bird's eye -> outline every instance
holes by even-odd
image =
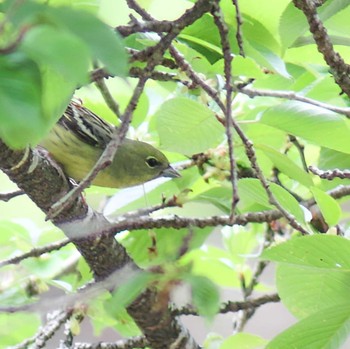
[[[156,158],[152,157],[148,157],[146,160],[147,165],[152,168],[153,168],[160,164],[158,160]]]

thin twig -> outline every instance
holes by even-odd
[[[95,83],[110,110],[116,115],[119,120],[121,120],[121,114],[120,110],[119,105],[113,97],[111,93],[108,88],[107,84],[105,83],[104,78],[100,78],[95,80]],[[99,68],[97,66],[95,63],[94,68],[95,70]]]
[[[296,221],[295,217],[284,208],[278,201],[275,197],[270,188],[268,182],[263,174],[261,169],[258,164],[254,147],[252,142],[248,138],[233,118],[233,126],[241,139],[245,147],[246,154],[256,174],[268,196],[269,202],[277,208],[288,221],[293,228],[301,232],[302,234],[307,235],[310,233]]]
[[[234,154],[232,129],[233,125],[232,110],[232,96],[233,92],[231,67],[232,61],[232,57],[230,45],[228,37],[229,32],[218,3],[215,3],[212,12],[216,26],[217,26],[220,36],[224,59],[224,64],[225,86],[226,91],[225,108],[225,129],[228,146],[228,152],[230,164],[230,180],[232,188],[232,196],[230,217],[233,219],[236,207],[239,200],[237,188],[237,177],[236,164]]]
[[[255,89],[247,87],[239,88],[241,87],[236,86],[240,92],[252,98],[257,97],[273,97],[299,101],[326,109],[332,111],[336,113],[342,114],[350,118],[350,108],[340,107],[335,106],[318,101],[298,94],[293,91],[264,90],[259,89]]]
[[[28,31],[30,28],[30,26],[23,26],[20,30],[18,35],[13,42],[8,45],[8,46],[1,48],[0,49],[0,55],[6,55],[11,53],[14,52],[21,43],[25,35]]]
[[[249,301],[249,298],[252,294],[255,287],[258,283],[259,282],[259,278],[267,265],[268,265],[268,262],[264,261],[259,261],[253,274],[253,277],[249,285],[244,285],[246,284],[242,282],[243,297],[245,302]],[[256,308],[252,307],[253,308],[243,309],[242,308],[242,312],[238,315],[240,315],[237,319],[234,325],[235,332],[239,332],[243,331],[244,327],[248,321],[254,314],[256,310]]]
[[[131,56],[129,59],[130,64],[131,63],[136,61],[147,62],[149,58],[150,57],[146,56],[145,52],[143,49],[142,51],[130,48],[128,48],[127,51]],[[159,63],[159,65],[172,69],[177,69],[178,67],[174,61],[173,59],[163,57]]]
[[[150,214],[165,208],[176,207],[180,207],[180,203],[177,203],[177,199],[175,196],[168,200],[164,199],[162,203],[160,204],[145,208],[142,208],[138,210],[125,213],[122,217],[124,218],[122,219],[138,218],[136,217],[146,216],[150,215]]]
[[[48,315],[49,318],[47,322],[39,331],[34,337],[30,338],[15,346],[8,348],[9,349],[23,349],[28,348],[28,345],[31,345],[31,348],[36,349],[44,348],[46,345],[48,340],[54,336],[54,335],[62,325],[72,314],[72,310],[68,311],[56,311]]]
[[[182,80],[176,75],[178,74],[171,73],[167,73],[159,71],[153,71],[149,76],[150,81],[151,80],[160,81],[169,81],[182,83],[183,85],[188,86],[190,82]],[[114,76],[106,72],[103,68],[99,68],[90,72],[90,80],[91,82],[95,82],[101,79],[104,79],[109,78]],[[130,77],[139,78],[145,74],[144,69],[143,69],[139,67],[131,67],[129,71],[129,75]]]
[[[2,201],[7,202],[13,198],[14,198],[18,196],[24,195],[26,193],[22,190],[18,190],[13,192],[7,193],[0,193],[0,201]]]
[[[87,343],[77,343],[71,348],[74,349],[125,349],[144,348],[149,346],[149,343],[146,338],[147,337],[141,336],[137,337],[127,339],[117,340],[118,341],[107,343],[109,342],[100,342],[95,344]]]
[[[116,222],[112,223],[105,227],[104,233],[113,235],[120,231],[129,230],[165,228],[181,229],[184,228],[195,227],[202,228],[210,226],[241,225],[243,226],[249,223],[257,223],[270,222],[278,219],[282,217],[280,210],[269,210],[271,211],[251,212],[244,214],[235,215],[233,222],[228,215],[222,216],[214,216],[203,218],[177,217],[179,216],[158,218],[144,216],[139,218],[138,220],[133,219],[129,220],[126,220],[122,218]]]
[[[297,149],[299,153],[301,162],[303,166],[303,169],[307,172],[309,172],[308,166],[306,162],[304,150],[304,145],[301,144],[295,136],[291,135],[289,135],[289,139],[291,143],[292,142]]]
[[[239,54],[243,57],[245,57],[244,47],[243,45],[243,41],[242,28],[243,22],[239,6],[238,1],[239,0],[232,0],[234,6],[236,11],[236,21],[237,25],[236,34],[236,38],[239,49]]]
[[[265,304],[279,302],[280,300],[278,294],[274,294],[270,295],[265,295],[261,297],[241,302],[237,302],[229,301],[223,304],[220,308],[219,313],[223,314],[231,312],[237,312],[241,310],[256,308],[260,307],[260,306]],[[194,307],[190,305],[189,305],[173,310],[172,312],[175,316],[182,315],[198,315],[198,313]]]
[[[251,281],[248,285],[245,284],[243,276],[242,279],[242,285],[243,297],[244,301],[248,301],[259,282],[259,279],[269,262],[260,260],[256,265],[253,274]],[[250,308],[248,309],[243,309],[236,321],[234,325],[235,331],[240,332],[244,329],[244,327],[250,318],[255,314],[256,308]],[[270,246],[274,240],[273,239],[273,233],[270,228],[267,228],[264,235],[264,240],[260,246],[261,251],[266,248]]]
[[[216,90],[207,84],[193,69],[190,64],[186,61],[184,57],[174,46],[170,46],[169,51],[172,56],[179,67],[179,69],[183,71],[193,83],[193,84],[201,87],[213,100],[219,107],[224,113],[225,110],[225,106],[221,100]]]
[[[337,169],[329,170],[323,171],[325,170],[321,170],[314,166],[310,166],[308,167],[310,171],[311,172],[316,175],[323,179],[332,180],[335,178],[345,179],[349,179],[350,177],[350,170],[343,170]]]
[[[0,261],[0,267],[11,264],[17,264],[23,260],[28,258],[41,256],[43,254],[57,250],[65,246],[71,242],[70,239],[65,239],[58,242],[53,243],[39,248],[35,248],[31,250],[28,252],[22,254],[15,257],[9,258],[5,260]]]

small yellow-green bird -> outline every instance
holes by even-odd
[[[78,182],[82,180],[94,166],[111,138],[113,131],[113,126],[100,118],[95,114],[77,102],[72,101],[68,106],[65,112],[44,140],[40,143],[62,167],[66,174]],[[173,178],[180,177],[179,173],[169,165],[169,161],[163,153],[149,144],[137,140],[125,139],[122,144],[118,147],[117,152],[110,166],[100,172],[92,182],[93,185],[115,188],[129,187],[140,184],[159,177],[169,177]]]

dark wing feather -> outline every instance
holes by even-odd
[[[58,122],[61,125],[75,134],[77,138],[90,145],[101,148],[105,148],[106,144],[110,141],[113,131],[113,126],[106,122],[100,118],[95,114],[81,105],[77,103],[72,101],[68,106],[66,110]]]

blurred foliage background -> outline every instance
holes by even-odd
[[[232,315],[232,332],[229,336],[208,334],[204,348],[340,348],[349,333],[350,307],[347,296],[350,285],[347,198],[349,179],[323,179],[307,170],[310,164],[323,170],[334,169],[347,170],[350,166],[349,98],[335,82],[332,73],[317,49],[303,13],[287,0],[273,0],[259,4],[253,0],[239,1],[242,48],[237,41],[237,13],[232,1],[222,0],[219,4],[229,31],[228,37],[233,57],[231,70],[234,86],[232,98],[232,117],[254,146],[259,167],[277,201],[310,236],[302,237],[285,218],[274,221],[243,225],[182,229],[167,228],[122,232],[116,236],[140,267],[147,269],[162,265],[166,271],[165,284],[170,280],[187,286],[191,291],[182,302],[192,302],[201,315],[211,321],[220,308],[220,292],[229,290],[233,301],[248,302],[255,297],[277,292],[284,305],[299,322],[273,339],[244,331],[246,323],[254,315],[255,305]],[[58,119],[73,94],[98,115],[117,126],[121,123],[108,107],[90,76],[96,62],[111,76],[103,81],[123,112],[147,63],[128,58],[157,44],[161,38],[153,31],[139,32],[123,37],[110,28],[128,25],[131,14],[142,22],[125,1],[58,1],[4,1],[0,3],[1,52],[0,62],[0,137],[11,147],[35,146]],[[155,205],[175,195],[179,207],[171,207],[151,213],[153,217],[172,216],[199,218],[230,215],[232,202],[232,185],[223,111],[200,84],[194,83],[184,68],[175,63],[174,68],[166,64],[156,66],[159,76],[148,81],[134,111],[128,137],[149,142],[164,151],[173,164],[183,168],[182,178],[170,181],[161,179],[136,187],[120,190],[91,187],[85,191],[86,199],[93,208],[113,220],[128,212]],[[61,249],[23,260],[18,264],[3,265],[0,272],[0,347],[7,348],[35,335],[44,318],[43,313],[53,310],[44,294],[58,291],[61,302],[91,280],[89,268],[71,243]],[[45,215],[24,195],[5,202],[0,200],[0,259],[3,260],[64,239],[64,234],[45,219]],[[207,87],[211,87],[223,102],[226,97],[224,66],[225,62],[219,32],[210,13],[206,14],[180,32],[172,44]],[[233,143],[239,201],[234,214],[257,213],[275,209],[257,175],[251,157],[247,156],[248,143],[234,132]],[[96,337],[107,328],[127,338],[141,333],[123,308],[115,305],[128,301],[119,294],[101,293],[81,312],[91,321]],[[317,11],[336,49],[345,61],[349,60],[348,18],[350,9],[347,1],[324,1]],[[138,0],[138,4],[157,20],[174,21],[196,1]],[[277,266],[275,285],[265,284],[260,277],[269,260]],[[17,190],[4,173],[0,173],[0,192],[5,193]],[[126,293],[144,287],[147,280],[142,279],[126,285]],[[32,311],[8,313],[9,307],[21,307],[33,303]],[[72,319],[69,325],[74,336],[78,334],[80,321]],[[174,61],[170,52],[166,51],[163,58]],[[333,195],[335,190],[344,190],[343,194]],[[186,254],[179,253],[186,244]]]

